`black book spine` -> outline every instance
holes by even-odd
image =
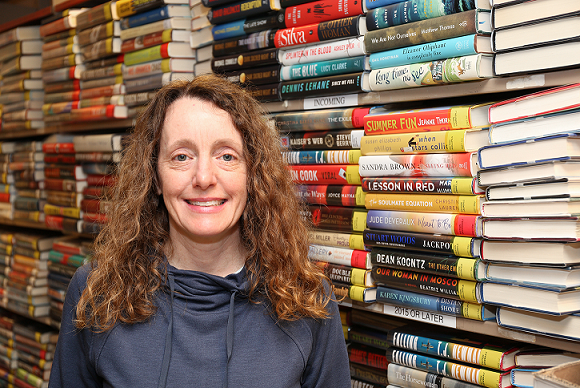
[[[333,95],[362,92],[362,83],[363,73],[352,73],[350,74],[336,75],[332,76],[300,80],[282,82],[281,89],[281,94],[283,99],[295,99]]]
[[[256,85],[276,83],[280,81],[280,65],[275,65],[273,66],[267,66],[259,67],[232,72],[227,72],[223,75],[231,82],[238,83],[244,85],[249,85],[251,84]]]
[[[230,55],[222,57],[213,58],[211,64],[212,70],[217,73],[239,70],[257,66],[262,66],[276,64],[278,63],[278,49],[274,48],[269,48],[245,53]]]
[[[212,53],[213,57],[219,57],[227,55],[242,53],[249,51],[270,48],[275,48],[274,41],[276,30],[267,30],[257,33],[251,34],[241,37],[232,38],[214,42],[212,46]]]
[[[287,135],[289,142],[289,150],[348,150],[359,147],[353,146],[352,139],[352,131],[358,131],[350,129],[346,130],[318,131],[304,132],[292,132]]]
[[[210,23],[215,25],[237,20],[278,10],[275,8],[272,0],[249,0],[225,5],[221,7],[212,8],[208,13],[207,16]],[[261,3],[257,5],[257,1]]]
[[[246,34],[249,34],[265,30],[272,29],[278,29],[285,28],[285,20],[283,12],[275,12],[248,19],[244,22],[243,29]]]

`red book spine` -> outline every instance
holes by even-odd
[[[110,85],[106,86],[94,88],[82,90],[80,96],[84,99],[99,97],[108,97],[113,95],[117,91],[117,87],[114,85]]]
[[[81,254],[81,249],[82,248],[58,242],[54,242],[53,245],[52,249],[61,253],[66,254],[73,255],[77,255]]]
[[[10,193],[0,193],[0,202],[10,202]]]
[[[353,110],[352,117],[352,122],[353,128],[363,128],[364,126],[364,117],[369,113],[370,109],[371,108],[356,108]]]
[[[308,165],[291,165],[289,167],[293,179],[296,183],[305,184],[322,184],[339,185],[360,184],[360,176],[351,176],[351,170],[356,173],[351,166],[354,166],[354,170],[359,168],[355,165],[319,165],[314,166]]]
[[[459,236],[477,236],[478,234],[477,227],[477,223],[480,216],[474,215],[462,215],[460,214],[455,216],[454,227],[455,234]]]
[[[91,174],[87,176],[87,184],[90,186],[111,186],[115,185],[116,177],[112,175],[103,175]]]
[[[70,142],[71,143],[44,143],[42,147],[43,148],[43,152],[48,153],[54,154],[63,153],[75,153],[74,147],[74,143]]]
[[[161,45],[160,46],[159,51],[160,49],[160,54],[161,58],[169,58],[168,48],[168,44],[170,43],[165,43]]]
[[[71,154],[49,154],[44,156],[44,162],[47,163],[54,163],[71,164],[75,164],[76,160],[75,155]]]
[[[142,37],[133,38],[128,40],[123,40],[121,47],[121,52],[124,53],[133,51],[157,45],[163,43],[163,31],[160,31],[142,36]]]
[[[302,26],[343,18],[350,16],[363,15],[363,2],[358,0],[320,0],[295,6],[292,6],[285,9],[285,26],[292,27]]]
[[[62,230],[63,228],[63,217],[45,214],[45,224],[48,228],[53,229]]]

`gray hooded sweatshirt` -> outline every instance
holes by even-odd
[[[245,270],[223,277],[192,271],[180,270],[168,265],[168,286],[156,296],[157,312],[149,321],[133,325],[119,324],[105,333],[95,333],[87,329],[79,330],[74,327],[75,307],[85,286],[90,267],[86,265],[78,270],[70,283],[65,300],[61,328],[49,384],[50,388],[114,387],[119,388],[169,387],[174,388],[194,387],[213,388],[233,387],[238,388],[350,388],[348,357],[338,309],[335,301],[329,304],[330,319],[321,320],[306,318],[293,322],[275,321],[265,304],[251,304],[245,295],[247,283]]]

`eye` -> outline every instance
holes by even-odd
[[[229,162],[234,160],[234,156],[230,154],[224,154],[222,157],[224,161]]]
[[[175,159],[180,162],[183,162],[187,160],[187,156],[184,154],[180,154],[176,156]]]

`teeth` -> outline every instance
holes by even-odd
[[[207,201],[203,202],[197,201],[188,201],[186,202],[192,205],[206,207],[213,206],[218,206],[224,203],[226,201],[224,200],[216,200],[212,201]]]

